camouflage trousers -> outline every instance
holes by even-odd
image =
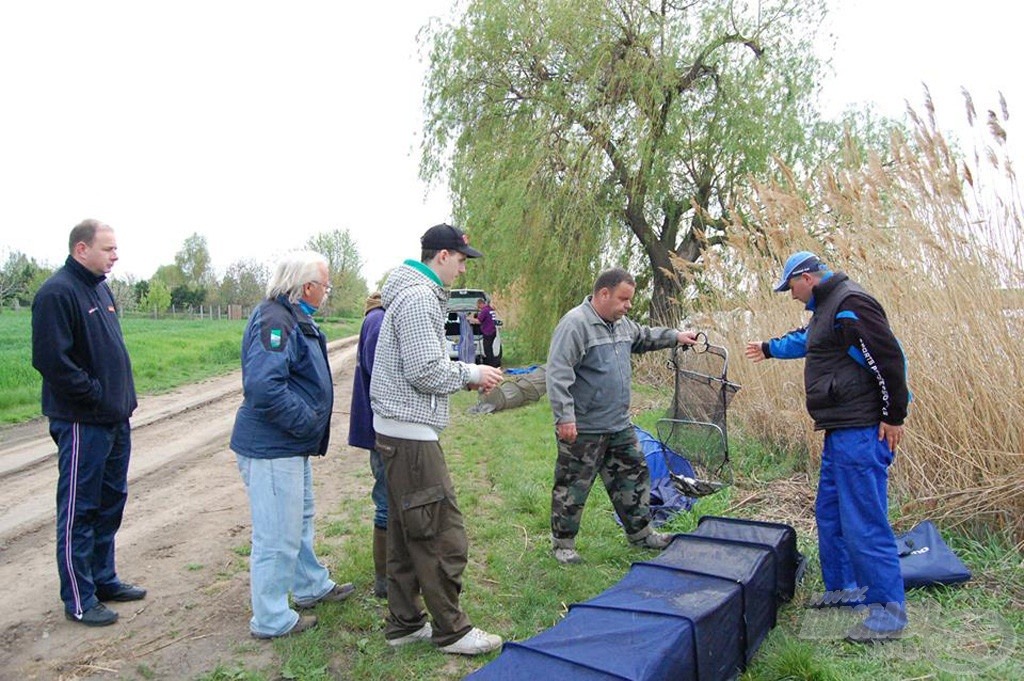
[[[630,428],[612,433],[581,433],[573,444],[558,440],[558,453],[555,467],[551,518],[552,536],[557,539],[573,539],[578,533],[584,506],[596,477],[599,473],[615,510],[623,524],[625,532],[630,539],[641,537],[649,532],[650,477],[645,458],[639,447],[634,430]]]

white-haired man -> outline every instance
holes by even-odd
[[[308,250],[286,254],[278,263],[266,291],[266,298],[252,312],[242,340],[243,402],[237,413],[230,443],[249,496],[252,519],[252,545],[250,559],[252,616],[249,629],[255,638],[268,639],[299,633],[316,625],[315,615],[301,615],[289,606],[288,593],[298,609],[309,609],[322,602],[345,601],[354,590],[351,583],[336,584],[314,553],[314,503],[310,457],[325,455],[328,446],[334,394],[325,336],[312,317],[331,291],[327,261],[322,255]]]

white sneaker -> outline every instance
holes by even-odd
[[[439,648],[443,652],[452,654],[475,655],[491,652],[501,647],[503,642],[499,636],[488,633],[475,627],[454,643]]]
[[[417,642],[429,642],[432,637],[432,627],[429,621],[418,630],[405,636],[393,639],[386,639],[388,645],[394,647],[398,647]]]

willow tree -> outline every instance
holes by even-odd
[[[542,323],[561,313],[588,289],[596,270],[611,263],[640,263],[642,279],[650,282],[652,320],[676,322],[687,279],[686,266],[725,236],[734,195],[748,176],[765,173],[773,156],[791,165],[813,154],[816,124],[813,98],[821,66],[810,43],[825,14],[824,4],[816,0],[766,0],[754,3],[692,0],[471,0],[455,24],[435,24],[427,30],[430,59],[425,99],[427,119],[422,171],[428,180],[448,175],[458,217],[488,256],[481,270],[490,286],[520,285],[530,318]]]

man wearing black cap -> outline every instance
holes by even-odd
[[[900,638],[906,626],[905,596],[896,543],[888,518],[887,486],[889,465],[901,440],[909,399],[905,360],[901,346],[891,330],[882,305],[843,273],[833,273],[815,254],[803,250],[788,258],[776,292],[788,291],[814,313],[807,326],[772,340],[749,342],[744,354],[756,363],[767,358],[791,359],[805,357],[806,405],[817,429],[825,432],[816,507],[820,562],[827,596],[812,605],[833,603],[840,605],[868,604],[867,618],[847,634],[848,641],[871,642]]]
[[[438,436],[449,422],[448,396],[462,388],[490,390],[501,381],[500,369],[450,360],[445,350],[448,287],[465,271],[467,259],[483,256],[469,245],[467,236],[456,227],[442,223],[431,228],[421,237],[421,261],[407,260],[392,272],[381,291],[385,312],[378,339],[370,387],[376,447],[384,462],[388,490],[387,565],[388,614],[384,636],[392,647],[428,640],[447,653],[476,655],[500,648],[503,639],[472,626],[459,604],[463,573],[468,559],[468,540]],[[428,621],[424,606],[434,621]]]

